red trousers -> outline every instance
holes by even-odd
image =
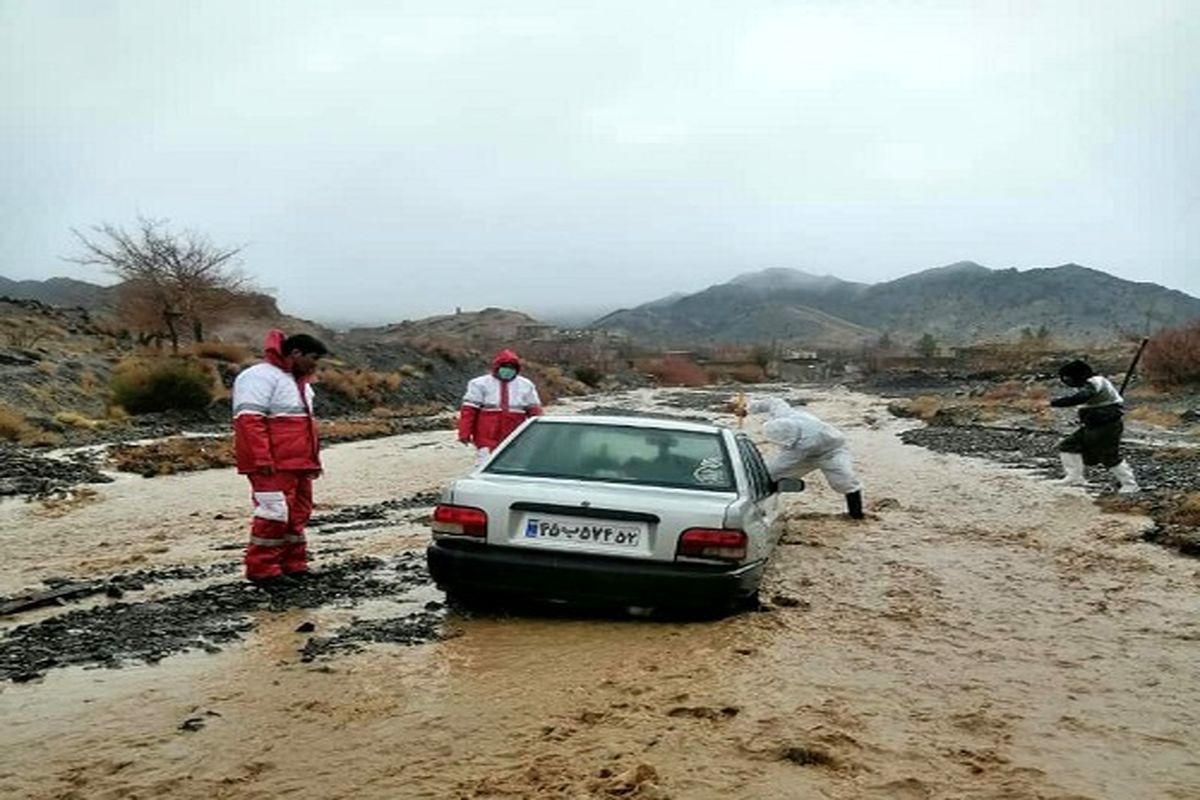
[[[302,572],[307,569],[305,527],[312,510],[312,474],[307,472],[278,471],[269,475],[254,473],[247,476],[251,483],[254,508],[249,541],[244,560],[247,578],[255,580]]]

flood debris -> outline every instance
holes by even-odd
[[[216,583],[149,602],[117,602],[102,606],[72,610],[44,621],[12,628],[0,641],[0,680],[25,681],[39,677],[52,669],[74,665],[118,668],[131,661],[155,663],[172,654],[197,650],[216,652],[255,627],[250,612],[322,607],[333,603],[345,604],[368,598],[400,598],[416,587],[428,585],[429,579],[420,554],[407,553],[386,562],[375,558],[360,557],[333,565],[313,575],[311,579],[278,592],[268,593],[241,581]],[[362,631],[342,638],[410,644],[436,638],[441,614],[423,609],[408,616],[384,621],[392,626],[363,622]]]
[[[779,754],[780,760],[785,760],[800,766],[835,767],[839,764],[836,759],[826,751],[820,748],[804,745],[790,745],[782,748]]]
[[[121,591],[116,587],[106,587],[102,582],[75,583],[40,591],[29,592],[0,602],[0,616],[6,616],[51,605],[61,605],[64,601],[88,596],[111,590]]]
[[[740,708],[732,706],[717,708],[702,706],[680,706],[671,709],[666,713],[670,717],[683,717],[716,721],[721,721],[731,719],[740,713]]]

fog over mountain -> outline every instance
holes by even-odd
[[[104,277],[61,261],[79,250],[69,229],[163,217],[243,250],[246,271],[304,317],[375,322],[495,306],[579,315],[703,288],[764,267],[790,267],[871,285],[963,258],[1026,269],[1079,261],[1123,278],[1200,294],[1200,17],[1192,0],[1027,0],[950,3],[864,0],[714,3],[690,0],[496,3],[486,0],[320,3],[0,0],[0,273],[14,279],[75,278],[99,283]]]
[[[1124,334],[1147,333],[1200,318],[1200,299],[1150,283],[1131,282],[1076,264],[1023,271],[1012,269],[992,270],[973,262],[960,262],[871,285],[796,270],[772,269],[747,274],[688,296],[668,298],[610,314],[596,321],[598,327],[625,331],[637,338],[675,345],[702,342],[739,342],[788,341],[816,346],[850,346],[876,340],[885,334],[901,341],[930,333],[945,343],[963,343],[987,339],[1015,339],[1027,330],[1044,329],[1062,341],[1106,340]]]

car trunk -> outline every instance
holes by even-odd
[[[678,538],[685,529],[695,527],[722,528],[725,524],[727,511],[736,498],[736,493],[547,478],[515,477],[483,474],[456,482],[451,503],[484,509],[488,517],[487,540],[489,544],[557,552],[669,561],[674,561]]]

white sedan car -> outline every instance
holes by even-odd
[[[761,456],[749,438],[722,426],[637,417],[539,417],[527,421],[478,469],[448,486],[432,518],[433,540],[426,554],[435,583],[450,595],[468,598],[497,594],[641,607],[730,608],[754,596],[781,531],[780,486],[771,479]]]

